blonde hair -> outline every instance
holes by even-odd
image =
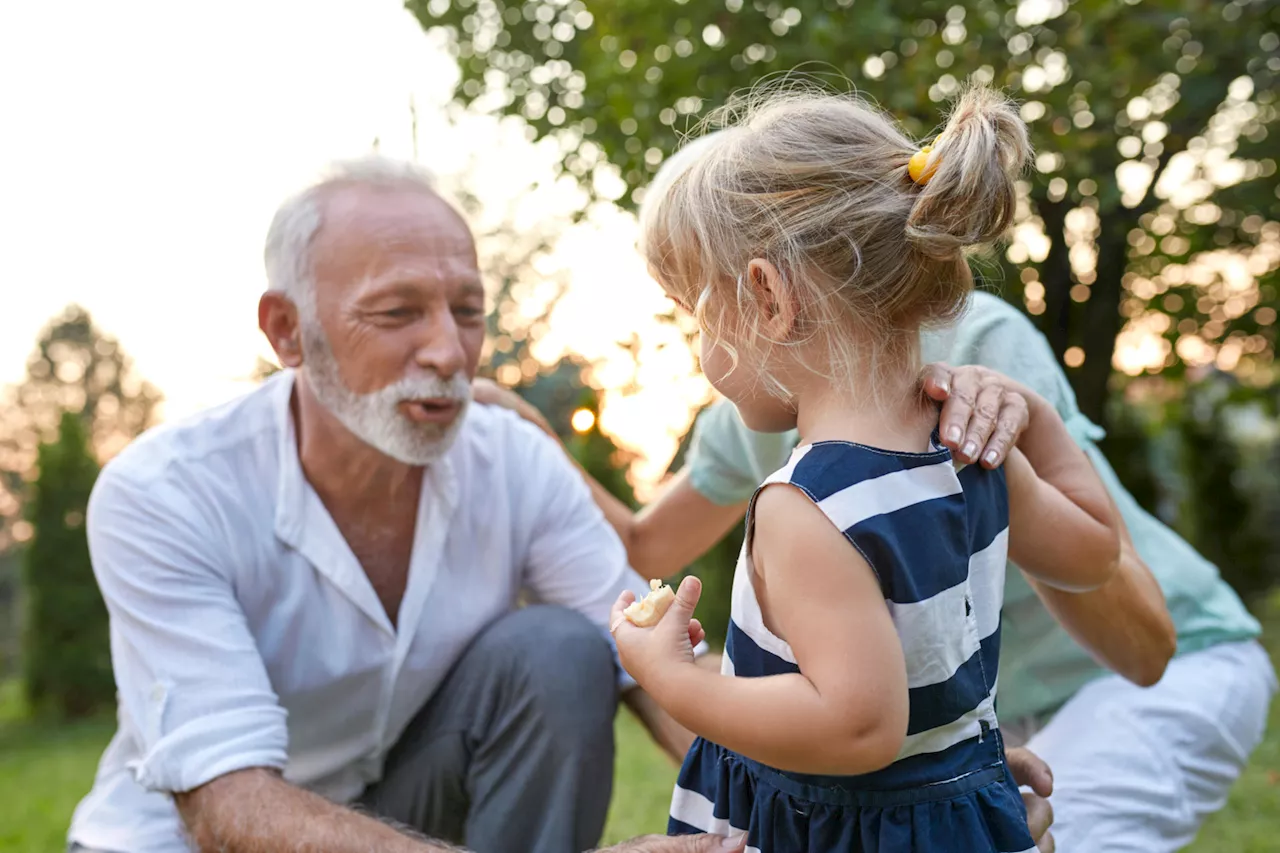
[[[887,115],[855,97],[795,89],[754,94],[722,109],[709,120],[724,127],[693,156],[681,151],[646,196],[640,212],[640,249],[655,276],[672,295],[695,311],[701,329],[727,350],[737,366],[740,353],[751,351],[755,363],[767,365],[772,348],[817,343],[822,363],[805,366],[849,387],[861,387],[860,376],[875,380],[887,364],[917,359],[920,328],[954,321],[963,310],[974,283],[965,250],[997,240],[1011,224],[1016,204],[1015,180],[1031,153],[1027,130],[1013,105],[997,92],[975,84],[960,95],[934,148],[936,170],[923,186],[909,178],[908,161],[919,148]],[[761,331],[764,295],[745,285],[747,266],[754,257],[770,261],[781,273],[783,296],[796,308],[796,321],[787,340],[771,340]],[[762,366],[760,379],[775,395],[788,396],[788,389]]]

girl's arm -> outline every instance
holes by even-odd
[[[1120,522],[1105,487],[1083,452],[1071,438],[1059,414],[1042,396],[1010,381],[1012,388],[1026,398],[1029,406],[1029,425],[1005,465],[1009,497],[1010,533],[1009,558],[1035,580],[1050,587],[1076,592],[1096,589],[1113,577],[1120,558]]]
[[[907,733],[908,693],[903,652],[874,572],[810,500],[794,488],[778,485],[766,489],[758,499],[753,548],[756,588],[768,625],[777,636],[785,637],[803,673],[754,678],[730,678],[695,667],[685,650],[699,583],[688,578],[661,623],[653,629],[641,629],[622,621],[615,632],[623,665],[678,722],[705,738],[762,763],[796,772],[822,774],[859,774],[877,770],[893,762]]]

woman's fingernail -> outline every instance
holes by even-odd
[[[953,426],[949,428],[947,435],[948,441],[955,443],[959,441],[961,437],[961,429],[957,426]]]
[[[971,441],[966,443],[962,449],[962,455],[966,458],[972,459],[975,455],[977,451],[976,443]]]
[[[984,459],[987,464],[994,465],[998,457],[998,453],[994,450],[990,450],[985,454]]]
[[[721,847],[726,850],[736,850],[741,847],[745,839],[745,833],[737,833],[724,838],[721,843]]]

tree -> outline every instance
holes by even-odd
[[[64,412],[72,412],[83,420],[90,449],[103,462],[152,424],[161,395],[156,388],[136,375],[130,359],[114,338],[101,332],[94,324],[87,310],[72,304],[45,326],[27,363],[27,379],[18,386],[5,390],[5,405],[0,408],[0,551],[10,544],[5,522],[18,518],[25,479],[33,469],[38,446],[56,435]]]
[[[25,515],[35,532],[24,554],[24,582],[27,605],[23,649],[23,675],[30,707],[53,710],[65,717],[81,717],[113,702],[114,688],[108,639],[108,616],[93,574],[84,525],[88,500],[99,469],[88,444],[84,422],[77,413],[67,411],[61,418],[57,439],[38,448],[38,470]]]
[[[73,413],[81,420],[90,449],[99,462],[104,461],[153,423],[160,394],[154,387],[139,378],[119,343],[96,328],[87,310],[72,304],[45,326],[27,363],[27,380],[3,391],[0,407],[0,673],[8,666],[4,650],[13,644],[16,607],[13,546],[30,539],[31,525],[22,519],[22,507],[30,479],[35,472],[38,446],[55,438],[65,412]]]
[[[1039,155],[1022,188],[1017,239],[997,265],[1006,297],[1025,305],[1068,367],[1084,412],[1102,423],[1113,363],[1132,376],[1215,362],[1257,385],[1272,382],[1280,293],[1280,191],[1274,154],[1266,141],[1277,120],[1275,79],[1280,70],[1280,5],[1270,0],[972,0],[895,4],[882,0],[685,0],[677,3],[473,0],[410,0],[406,4],[425,26],[448,28],[461,66],[458,100],[525,119],[539,136],[559,137],[566,152],[562,168],[592,191],[609,184],[599,176],[615,171],[631,191],[620,202],[635,205],[657,167],[709,108],[764,77],[800,68],[852,86],[898,116],[918,139],[929,139],[941,120],[937,108],[970,76],[1002,86],[1019,98]]]

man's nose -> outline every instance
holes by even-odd
[[[430,323],[427,324],[414,356],[417,365],[432,371],[444,379],[450,379],[465,366],[466,356],[457,325],[450,310],[434,311]]]

